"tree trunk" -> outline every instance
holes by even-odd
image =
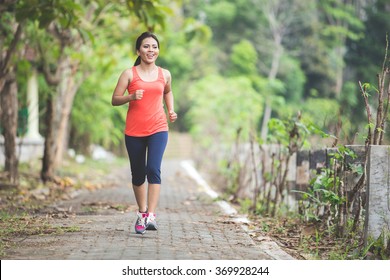
[[[342,90],[344,80],[343,77],[344,69],[344,65],[345,47],[344,48],[346,39],[344,38],[340,38],[341,42],[342,42],[340,46],[336,47],[335,51],[336,55],[336,67],[335,71],[336,75],[335,80],[335,94],[337,98],[340,98]]]
[[[275,51],[273,53],[272,63],[270,71],[268,76],[268,80],[270,81],[275,79],[277,75],[279,68],[281,58],[283,53],[282,38],[276,34],[274,34]],[[267,96],[265,102],[265,107],[262,124],[261,133],[261,139],[265,142],[266,142],[268,131],[268,123],[271,117],[272,111],[271,101],[271,97]]]
[[[54,97],[50,97],[48,101],[47,112],[45,121],[47,126],[47,134],[45,144],[45,148],[41,174],[42,180],[47,181],[53,179],[56,168],[62,163],[64,152],[66,149],[68,142],[68,130],[69,118],[76,93],[81,84],[83,77],[76,81],[76,76],[79,64],[77,61],[72,65],[69,57],[61,59],[58,63],[59,70],[58,75],[60,78],[56,89],[56,93]]]
[[[22,24],[15,24],[13,38],[11,42],[8,46],[1,44],[0,49],[0,94],[1,120],[3,131],[5,151],[5,167],[4,169],[7,173],[8,180],[12,184],[18,184],[18,159],[16,155],[17,120],[18,116],[17,87],[16,79],[14,69],[10,64],[11,59],[16,51],[16,47],[20,39],[22,32]]]
[[[54,105],[53,98],[50,94],[47,101],[47,110],[45,118],[46,128],[46,132],[44,148],[44,153],[42,161],[41,179],[45,182],[52,180],[54,177],[54,173],[55,167],[54,163],[55,157],[55,151],[56,147],[54,146],[55,138],[55,131],[53,126],[54,112]]]
[[[16,155],[16,147],[18,111],[17,89],[17,85],[13,71],[6,75],[4,82],[3,89],[0,95],[1,105],[1,109],[2,113],[1,115],[1,119],[3,130],[5,153],[5,167],[4,169],[7,174],[8,179],[11,184],[18,184],[18,159]]]
[[[70,60],[68,57],[66,64],[66,68],[64,68],[64,72],[61,74],[62,80],[58,88],[57,108],[59,108],[58,115],[58,131],[55,144],[57,148],[55,158],[55,162],[56,166],[60,165],[63,159],[64,152],[65,152],[68,146],[69,132],[68,127],[69,123],[69,119],[71,112],[75,95],[76,95],[77,91],[81,84],[82,78],[80,81],[76,81],[76,76],[78,69],[78,63],[76,63],[72,66],[69,61]]]
[[[271,98],[267,97],[265,102],[265,106],[262,123],[261,132],[261,138],[265,143],[267,139],[268,129],[268,123],[271,117],[272,111],[270,99]]]

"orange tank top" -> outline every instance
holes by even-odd
[[[138,74],[135,65],[132,68],[133,77],[128,86],[128,92],[130,94],[139,89],[144,89],[143,99],[130,101],[126,119],[125,135],[139,137],[148,136],[163,131],[168,131],[168,125],[163,103],[163,99],[165,82],[162,70],[159,66],[158,69],[158,77],[156,81],[148,82],[141,79]]]

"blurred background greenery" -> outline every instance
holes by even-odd
[[[90,144],[98,144],[118,154],[123,154],[123,130],[127,106],[112,107],[110,103],[112,93],[121,71],[132,66],[135,59],[135,38],[146,29],[155,32],[160,40],[161,48],[158,65],[171,70],[178,122],[171,124],[171,130],[192,134],[197,143],[210,147],[213,143],[229,146],[234,142],[238,129],[245,141],[254,130],[262,141],[267,142],[267,125],[270,118],[290,119],[300,112],[302,119],[316,124],[319,128],[336,137],[343,144],[364,144],[364,131],[367,121],[364,102],[358,85],[358,81],[375,85],[385,57],[386,35],[390,30],[390,3],[385,0],[202,0],[149,0],[141,1],[133,0],[97,1],[71,0],[59,1],[51,0],[11,1],[0,2],[0,36],[2,95],[5,90],[6,74],[12,73],[16,76],[18,111],[23,112],[27,106],[28,77],[36,70],[39,87],[39,132],[45,137],[49,131],[48,108],[53,105],[51,128],[60,140],[57,144],[87,155]],[[19,137],[24,131],[22,116],[19,120]]]

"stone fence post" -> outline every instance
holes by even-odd
[[[386,247],[389,240],[390,226],[390,146],[378,145],[372,145],[369,149],[369,154],[367,170],[367,196],[364,234],[365,236],[364,240],[366,244],[369,238],[377,239],[382,235],[385,247]]]

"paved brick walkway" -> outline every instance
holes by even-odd
[[[80,193],[73,199],[59,203],[53,208],[73,214],[65,216],[61,212],[52,222],[61,226],[72,227],[79,227],[80,231],[54,235],[31,236],[21,242],[19,246],[8,253],[5,259],[50,259],[95,260],[99,259],[114,260],[138,259],[185,260],[259,259],[267,260],[274,259],[293,259],[270,240],[257,245],[245,231],[240,223],[234,222],[233,217],[226,215],[221,209],[187,173],[180,164],[180,160],[166,159],[163,163],[163,182],[158,214],[159,231],[149,231],[143,235],[134,234],[134,226],[136,206],[130,183],[130,175],[127,167],[116,171],[109,180],[113,182],[112,186],[94,191]]]

